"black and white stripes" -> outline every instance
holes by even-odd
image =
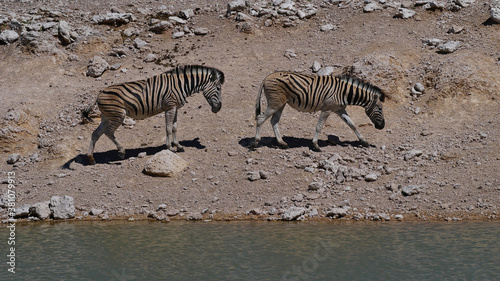
[[[116,145],[121,156],[124,156],[125,151],[115,138],[114,132],[122,123],[126,115],[135,119],[145,119],[165,111],[167,140],[166,144],[168,149],[176,147],[178,151],[183,149],[179,144],[176,138],[177,124],[177,110],[185,105],[187,97],[195,93],[202,91],[205,98],[211,106],[212,112],[217,113],[221,108],[221,86],[224,82],[224,74],[220,70],[209,67],[193,65],[179,66],[166,72],[144,80],[124,83],[108,87],[100,92],[96,101],[101,112],[101,124],[93,133],[87,156],[90,163],[94,163],[93,153],[95,144],[104,132]],[[82,116],[88,119],[93,104],[82,111]]]
[[[321,113],[313,140],[313,149],[319,151],[318,136],[331,112],[338,114],[356,134],[362,143],[366,145],[366,141],[358,131],[345,110],[347,105],[356,105],[364,107],[366,113],[377,129],[383,129],[385,124],[382,107],[382,103],[385,99],[384,93],[378,88],[353,77],[349,76],[319,76],[288,72],[276,72],[265,78],[258,95],[256,105],[256,117],[257,123],[255,139],[252,145],[255,148],[260,140],[260,130],[263,123],[272,116],[271,121],[274,132],[279,145],[283,147],[288,146],[281,138],[278,127],[280,117],[286,104],[300,111],[311,112],[321,111]],[[260,98],[263,91],[265,93],[268,104],[265,112],[261,114]]]

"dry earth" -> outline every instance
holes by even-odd
[[[246,23],[236,21],[236,14],[226,16],[227,1],[176,1],[171,7],[159,1],[1,1],[0,16],[9,19],[0,25],[1,31],[10,29],[9,21],[17,18],[22,24],[66,21],[77,34],[75,42],[63,47],[57,36],[57,28],[40,32],[46,43],[23,43],[19,40],[9,45],[0,45],[0,115],[2,119],[0,166],[1,194],[7,193],[7,172],[15,171],[17,206],[47,201],[52,195],[73,196],[79,219],[145,218],[149,214],[184,219],[279,219],[296,209],[301,215],[292,219],[329,219],[346,215],[342,220],[361,219],[447,220],[454,219],[497,219],[500,205],[499,93],[500,85],[500,25],[488,22],[490,1],[477,1],[465,8],[444,0],[444,9],[431,10],[403,3],[418,13],[410,19],[394,18],[398,10],[390,0],[381,10],[363,13],[363,1],[339,1],[335,4],[315,0],[296,2],[295,7],[312,3],[318,12],[307,20],[284,16],[252,16],[249,7],[242,11],[252,19]],[[163,114],[140,121],[130,128],[119,127],[117,137],[127,149],[126,159],[120,160],[113,142],[103,136],[97,144],[95,157],[98,164],[89,166],[80,154],[86,152],[92,132],[100,121],[82,125],[79,110],[94,101],[99,90],[109,85],[147,78],[179,64],[202,64],[223,70],[227,79],[223,87],[223,109],[214,115],[201,94],[193,96],[180,111],[178,136],[187,150],[179,154],[190,166],[174,178],[151,177],[143,173],[144,164],[154,154],[164,148],[165,135]],[[383,89],[389,98],[384,105],[386,128],[380,131],[374,129],[362,108],[350,107],[348,113],[372,146],[362,147],[351,130],[336,116],[330,116],[320,138],[321,153],[309,150],[318,114],[299,113],[287,106],[281,120],[281,131],[291,148],[284,150],[276,147],[270,124],[264,124],[262,144],[254,151],[247,149],[255,130],[254,109],[257,92],[263,78],[277,69],[310,73],[314,61],[333,68],[335,75],[347,71]],[[196,14],[185,23],[158,34],[149,31],[149,21],[165,9],[174,12],[192,8]],[[137,20],[118,26],[96,24],[91,17],[112,11],[131,12]],[[107,70],[98,79],[86,75],[89,60],[98,54],[111,65],[119,63],[119,70]],[[453,53],[443,53],[423,42],[432,38],[462,42]],[[187,35],[174,40],[171,33],[187,28],[208,28],[208,35]],[[412,95],[412,88],[417,82],[425,86],[423,95]],[[417,186],[416,194],[404,196],[401,189]],[[136,37],[149,44],[139,50],[133,46]],[[22,158],[13,165],[6,161],[15,152]],[[116,48],[126,49],[126,56],[109,55]],[[122,31],[136,27],[138,34],[127,37]],[[89,215],[92,208],[104,210],[99,217]],[[158,57],[153,63],[143,61],[150,53]],[[320,31],[325,24],[333,24],[333,30]],[[251,182],[248,176],[264,175]],[[6,209],[0,209],[4,220],[7,216]],[[146,152],[148,156],[137,158],[140,152]],[[328,159],[336,167],[328,169]],[[364,179],[367,173],[375,179]]]

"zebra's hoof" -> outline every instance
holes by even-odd
[[[284,143],[278,143],[278,147],[282,149],[288,149],[289,148],[288,144],[283,142]]]
[[[118,154],[119,158],[122,160],[126,159],[125,158],[126,153],[123,151],[124,152],[119,151]]]
[[[87,156],[88,160],[88,165],[94,165],[96,163],[94,157],[90,155]]]
[[[312,151],[317,152],[321,152],[322,151],[319,147],[318,145],[313,145],[311,148]]]
[[[363,140],[362,139],[361,144],[363,147],[369,147],[370,145],[367,141]]]
[[[184,147],[180,146],[177,146],[177,150],[175,151],[180,152],[185,152],[185,151]]]
[[[249,149],[254,150],[257,148],[259,141],[253,141],[251,144],[250,142]]]

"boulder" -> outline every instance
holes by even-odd
[[[157,153],[146,162],[144,169],[144,173],[152,176],[169,177],[173,177],[188,167],[189,163],[176,154],[169,150],[164,150],[158,153]]]
[[[490,13],[491,19],[495,22],[500,24],[500,0],[492,0],[490,6]]]
[[[30,206],[29,204],[25,204],[15,209],[15,212],[13,217],[16,219],[21,218],[26,218],[29,216],[29,212]]]
[[[134,16],[130,13],[109,13],[105,15],[97,15],[93,17],[93,21],[99,24],[111,25],[115,26],[119,26],[136,20]]]
[[[60,41],[62,45],[68,45],[72,43],[76,40],[77,35],[76,33],[71,31],[71,27],[69,25],[66,21],[60,21],[58,27],[58,36]]]
[[[49,204],[52,215],[54,219],[70,219],[75,217],[75,208],[74,201],[73,197],[66,195],[62,197],[58,196],[52,196],[50,200],[50,204]]]
[[[44,202],[40,202],[36,203],[32,206],[31,206],[29,210],[30,216],[33,216],[38,218],[42,220],[44,220],[50,217],[51,211],[49,206],[50,202],[51,201],[48,201]]]

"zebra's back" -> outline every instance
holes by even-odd
[[[288,104],[295,109],[299,111],[310,112],[320,111],[326,98],[330,98],[335,91],[336,82],[335,81],[337,78],[333,76],[322,76],[312,75],[290,72],[275,72],[266,77],[263,83],[264,89],[268,92],[280,93],[285,96]]]

